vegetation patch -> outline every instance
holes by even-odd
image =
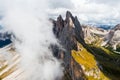
[[[109,80],[109,78],[104,75],[101,71],[97,65],[97,61],[95,60],[94,55],[93,55],[89,52],[80,44],[78,45],[81,49],[78,51],[72,50],[72,55],[73,57],[76,61],[77,62],[81,65],[84,72],[86,76],[87,80]]]

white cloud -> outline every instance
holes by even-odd
[[[46,12],[44,11],[48,8],[47,6],[48,0],[4,0],[5,13],[3,18],[2,20],[2,24],[8,32],[13,33],[16,38],[13,37],[12,39],[13,45],[14,45],[17,52],[21,57],[20,65],[18,67],[22,68],[24,71],[23,76],[24,74],[25,79],[23,80],[55,80],[62,77],[63,73],[63,67],[61,67],[61,62],[53,56],[52,52],[49,48],[51,44],[58,44],[56,39],[52,31],[52,25],[48,20],[48,16]]]
[[[84,23],[89,22],[95,22],[95,23],[97,22],[105,24],[111,24],[109,23],[115,24],[120,23],[120,7],[119,9],[120,5],[119,7],[120,0],[108,0],[110,1],[106,0],[71,0],[67,1],[69,0],[65,1],[66,0],[59,2],[60,3],[56,5],[61,5],[59,8],[58,6],[57,11],[56,9],[52,9],[51,14],[53,13],[54,15],[58,15],[60,14],[65,15],[64,12],[65,14],[66,10],[70,10],[73,14],[78,16],[82,23],[83,21],[83,23],[86,22]],[[66,7],[62,6],[61,4],[64,4],[62,3],[66,3],[67,6],[69,5],[70,6],[72,7]],[[70,3],[72,4],[69,4]]]
[[[47,10],[50,16],[51,17],[55,17],[55,19],[58,15],[62,14],[64,17],[67,10],[71,11],[74,15],[78,16],[82,23],[90,22],[94,22],[97,23],[95,22],[110,24],[108,23],[116,24],[120,23],[120,0],[108,0],[110,1],[106,0],[48,0],[50,5],[49,4],[49,9]],[[0,2],[3,1],[5,0],[0,0]],[[1,9],[2,8],[1,5],[3,4],[0,4]]]
[[[108,0],[110,1],[106,0],[90,0],[88,1],[92,1],[96,3],[109,4],[107,5],[113,6],[117,4],[118,6],[120,2],[120,0]]]

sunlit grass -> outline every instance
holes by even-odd
[[[92,54],[85,49],[81,44],[77,45],[82,49],[78,51],[72,50],[72,55],[73,57],[76,61],[77,62],[81,65],[82,65],[82,67],[85,73],[87,80],[108,80],[110,79],[106,77],[99,69],[97,65],[97,62]]]

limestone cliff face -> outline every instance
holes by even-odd
[[[105,35],[104,42],[105,42],[104,45],[107,45],[111,47],[115,50],[117,49],[117,46],[120,46],[120,24],[116,25],[113,29],[112,28],[106,36]]]
[[[73,17],[71,13],[68,10],[66,13],[66,18],[64,21],[61,15],[57,18],[57,21],[53,20],[54,27],[53,31],[55,35],[60,42],[60,43],[63,47],[66,50],[61,50],[58,48],[56,47],[58,46],[52,46],[54,49],[53,48],[54,54],[56,57],[64,60],[64,64],[63,64],[65,68],[65,75],[66,75],[68,76],[64,76],[64,80],[84,80],[83,72],[81,66],[76,62],[75,61],[72,56],[71,54],[71,50],[75,50],[79,49],[77,47],[77,41],[84,45],[85,44],[84,39],[84,35],[82,29],[82,28],[79,21],[78,21],[77,17]]]
[[[84,34],[84,39],[87,44],[93,44],[99,41],[100,41],[100,39],[104,38],[105,35],[108,34],[108,30],[105,30],[94,26],[86,25],[82,25],[83,30]],[[99,45],[101,44],[100,42]]]

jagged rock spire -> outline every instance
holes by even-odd
[[[85,44],[84,41],[83,33],[82,28],[79,21],[78,22],[78,18],[73,16],[70,11],[67,11],[66,13],[66,17],[64,21],[61,15],[58,15],[60,16],[56,19],[58,20],[53,22],[55,22],[54,25],[54,32],[56,36],[60,42],[60,43],[63,47],[65,50],[65,51],[58,50],[57,52],[57,49],[56,49],[55,54],[58,57],[62,56],[63,61],[64,59],[65,64],[64,63],[65,69],[68,73],[66,74],[69,74],[71,76],[72,80],[79,80],[83,78],[81,77],[77,77],[74,75],[72,74],[75,74],[74,68],[78,68],[76,69],[79,71],[80,71],[82,72],[79,72],[79,74],[83,74],[82,71],[81,67],[79,64],[74,61],[71,54],[71,50],[78,50],[77,47],[78,49],[77,45],[77,41],[81,43],[81,44]],[[77,65],[74,67],[73,66],[73,65]],[[55,49],[56,47],[54,47],[54,51]],[[68,80],[67,78],[66,80]],[[64,58],[63,57],[64,55]]]

